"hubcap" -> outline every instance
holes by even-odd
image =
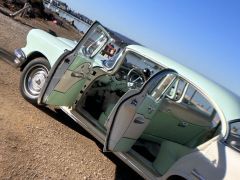
[[[25,76],[24,83],[24,87],[26,94],[32,98],[34,98],[38,97],[43,86],[47,77],[48,73],[48,72],[47,68],[43,65],[39,64],[34,66],[29,69]]]

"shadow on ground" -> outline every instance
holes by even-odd
[[[0,59],[2,59],[8,63],[14,66],[14,63],[13,63],[15,56],[14,57],[13,53],[7,51],[7,50],[0,48]]]
[[[84,129],[74,121],[67,115],[62,111],[61,110],[57,110],[56,112],[50,109],[43,107],[36,107],[38,108],[43,112],[50,116],[59,122],[72,129],[76,132],[81,134],[82,135],[95,142],[96,145],[101,149],[103,149],[103,145],[96,139]],[[123,162],[119,159],[112,153],[103,153],[102,151],[102,154],[112,161],[116,166],[115,180],[135,179],[136,180],[141,179],[139,180],[143,179],[135,172]]]
[[[103,149],[103,145],[96,139],[78,124],[62,111],[60,110],[54,111],[48,108],[44,107],[36,107],[39,109],[44,113],[45,113],[53,118],[57,121],[74,130],[74,131],[83,135],[89,139],[95,142],[95,144],[100,148],[98,149]],[[143,179],[129,167],[112,153],[103,153],[102,151],[102,154],[112,161],[116,166],[115,180],[136,179]],[[14,66],[13,59],[14,61],[14,55],[11,53],[1,48],[0,49],[0,59],[1,59]]]

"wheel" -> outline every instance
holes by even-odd
[[[40,94],[42,88],[48,75],[50,69],[50,65],[48,61],[44,58],[40,57],[41,58],[37,58],[31,61],[26,66],[23,70],[20,80],[20,91],[22,95],[26,100],[35,105],[37,105],[37,101]]]

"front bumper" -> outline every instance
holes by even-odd
[[[25,53],[20,49],[16,49],[14,52],[14,53],[16,57],[14,60],[14,65],[15,63],[16,67],[21,67],[21,65],[25,62],[26,62],[27,59]]]

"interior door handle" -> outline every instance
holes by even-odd
[[[71,75],[72,77],[83,78],[84,78],[84,74],[79,72],[72,72]]]
[[[135,106],[137,106],[138,101],[135,99],[133,100],[132,100],[131,104]]]
[[[134,123],[139,124],[144,124],[145,122],[144,118],[140,117],[137,117],[134,121]]]
[[[148,106],[148,113],[150,114],[157,109],[153,108],[155,107],[150,106]]]
[[[171,113],[171,110],[169,109],[166,110],[167,113]]]
[[[73,77],[84,79],[91,80],[90,76],[89,78],[88,75],[83,74],[85,73],[79,72],[72,72],[71,75]]]
[[[182,121],[178,123],[178,126],[181,127],[186,127],[190,124],[188,122]]]

